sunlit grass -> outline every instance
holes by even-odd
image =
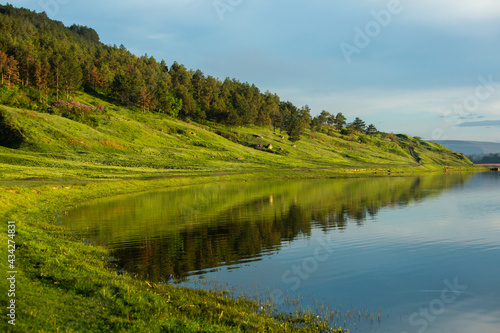
[[[10,127],[22,133],[23,141],[19,149],[0,148],[0,171],[2,179],[15,179],[35,177],[52,178],[123,178],[172,174],[180,170],[198,172],[225,172],[327,169],[343,173],[345,169],[386,168],[414,168],[422,171],[439,170],[444,166],[471,167],[471,163],[461,156],[433,143],[428,143],[406,136],[385,136],[380,134],[371,136],[357,134],[345,136],[333,131],[330,136],[319,132],[314,134],[307,130],[295,147],[287,138],[286,133],[274,132],[271,127],[249,127],[231,128],[209,123],[203,125],[180,121],[160,114],[143,112],[113,105],[86,94],[80,94],[80,102],[95,105],[105,105],[105,110],[97,115],[98,125],[92,127],[52,114],[2,107],[0,111]],[[410,149],[418,156],[418,160],[411,154]],[[270,143],[273,149],[263,149]]]

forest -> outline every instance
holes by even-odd
[[[378,132],[374,125],[367,126],[359,117],[349,124],[343,113],[331,114],[325,110],[313,118],[307,105],[299,108],[288,101],[281,101],[279,96],[268,91],[262,92],[255,85],[228,78],[222,80],[205,74],[200,70],[191,70],[176,61],[169,67],[164,60],[158,61],[146,54],[138,57],[122,46],[101,44],[98,33],[94,29],[74,24],[68,28],[60,22],[49,19],[45,13],[38,13],[9,5],[0,5],[0,104],[43,112],[48,112],[92,125],[96,118],[92,114],[102,111],[99,106],[93,107],[76,102],[73,98],[76,92],[81,91],[97,95],[118,104],[135,108],[140,112],[156,112],[175,118],[203,123],[217,123],[233,127],[250,125],[273,126],[274,130],[287,131],[290,141],[297,141],[307,127],[313,134],[318,131],[328,134],[336,131],[345,134],[360,132],[370,135]]]

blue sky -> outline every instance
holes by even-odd
[[[170,64],[175,61],[221,79],[228,77],[256,84],[262,91],[270,90],[299,107],[308,103],[314,116],[325,110],[333,113],[342,112],[351,120],[358,116],[386,132],[406,133],[428,139],[450,139],[500,142],[500,5],[497,0],[350,0],[273,0],[151,0],[135,1],[17,0],[13,5],[46,12],[49,17],[70,25],[74,23],[94,27],[105,44],[122,44],[137,55],[147,54]]]

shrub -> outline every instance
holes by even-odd
[[[369,142],[369,141],[366,136],[362,135],[360,135],[359,138],[359,142],[364,144],[368,144]]]
[[[80,103],[76,101],[59,101],[52,104],[52,106],[48,109],[50,113],[62,116],[69,119],[79,122],[84,123],[93,127],[97,126],[100,123],[96,115],[97,111],[104,111],[104,106],[90,106]]]

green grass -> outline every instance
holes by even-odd
[[[93,127],[51,114],[6,107],[0,107],[5,132],[22,137],[17,149],[0,147],[0,178],[6,179],[53,178],[130,178],[160,176],[171,176],[206,173],[230,173],[246,171],[313,170],[324,169],[335,170],[341,173],[351,169],[400,168],[424,171],[441,170],[444,166],[459,167],[471,167],[472,163],[462,156],[436,144],[422,141],[403,135],[375,136],[356,135],[344,136],[336,132],[330,136],[319,132],[313,136],[308,130],[294,148],[285,134],[274,133],[270,127],[255,127],[229,128],[219,125],[200,124],[183,122],[163,115],[120,107],[81,93],[78,99],[89,105],[105,105],[105,111],[96,114],[98,125]],[[273,149],[255,149],[260,145],[264,146],[272,143]]]

